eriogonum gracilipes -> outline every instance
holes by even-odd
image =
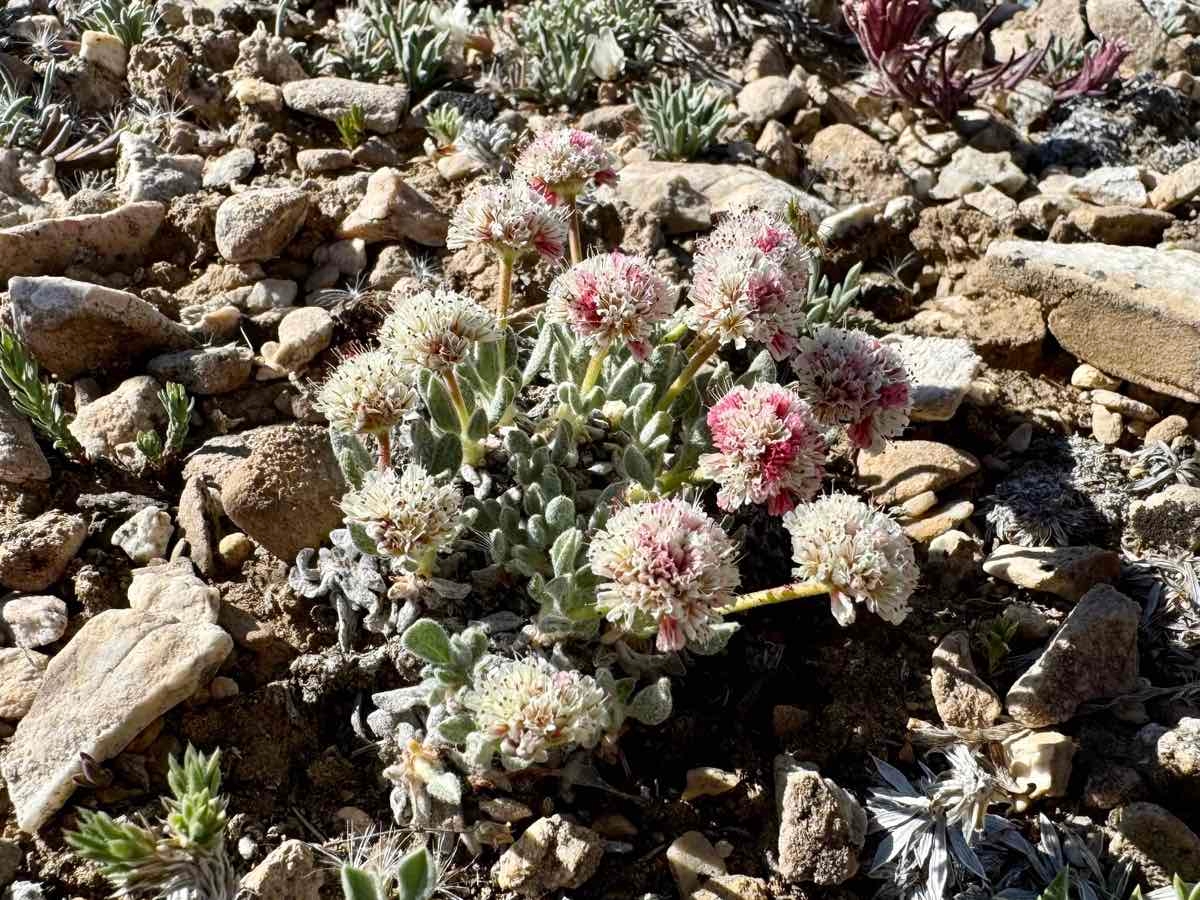
[[[446,243],[449,249],[458,249],[474,244],[485,246],[497,257],[499,264],[496,315],[502,327],[506,322],[510,307],[514,262],[525,256],[535,254],[553,262],[562,257],[568,239],[566,218],[562,209],[552,205],[543,193],[518,180],[507,182],[478,185],[462,200],[451,216]]]
[[[708,358],[726,343],[741,349],[750,341],[764,345],[775,359],[783,359],[794,348],[806,322],[805,309],[810,271],[810,251],[782,217],[757,209],[730,216],[697,246],[686,323],[697,333],[686,368],[659,403],[659,410],[666,410]]]
[[[855,622],[857,602],[892,624],[900,624],[910,611],[908,600],[917,585],[918,572],[911,544],[895,520],[849,494],[836,493],[797,507],[783,516],[783,523],[792,538],[795,583],[738,597],[728,612],[738,612],[794,599],[828,594],[834,618],[843,626]]]
[[[442,377],[459,420],[464,456],[470,463],[481,459],[481,449],[467,434],[470,417],[453,367],[468,358],[475,344],[500,340],[501,331],[494,315],[467,297],[454,291],[438,289],[434,291],[425,290],[397,300],[390,315],[385,319],[379,334],[382,348],[404,365],[427,369]]]
[[[716,452],[700,456],[697,474],[718,483],[717,505],[728,512],[747,505],[765,504],[770,515],[780,515],[792,509],[796,503],[809,501],[818,493],[824,476],[828,450],[824,439],[808,405],[792,391],[775,384],[758,384],[750,388],[738,386],[727,392],[708,412],[707,421]]]
[[[695,504],[674,498],[633,504],[616,512],[593,538],[587,554],[593,573],[603,581],[596,593],[597,607],[628,633],[656,635],[656,647],[664,652],[681,650],[690,643],[706,643],[713,627],[721,622],[720,609],[729,603],[740,581],[734,544],[717,523]]]
[[[576,746],[595,747],[608,723],[609,696],[592,677],[573,671],[559,670],[542,658],[512,659],[491,656],[485,658],[477,665],[471,686],[460,695],[460,702],[471,714],[475,724],[485,737],[497,745],[506,769],[547,762],[551,750]]]
[[[516,176],[523,179],[534,189],[540,192],[553,204],[562,204],[568,211],[571,263],[579,263],[583,259],[576,200],[591,185],[613,184],[617,181],[616,160],[598,137],[588,132],[570,128],[564,128],[539,134],[518,156],[514,168]]]
[[[810,404],[817,419],[822,425],[845,425],[853,447],[874,452],[880,450],[887,439],[899,436],[908,424],[912,405],[912,392],[909,376],[902,359],[894,349],[864,332],[822,326],[810,337],[802,338],[791,364],[797,376],[797,392]]]
[[[390,464],[391,432],[415,404],[415,392],[411,385],[411,377],[397,358],[384,351],[369,350],[342,359],[317,391],[316,408],[328,421],[332,427],[344,433],[372,435],[379,444],[379,468],[386,469]]]
[[[554,279],[548,291],[547,319],[568,325],[576,335],[592,346],[594,353],[580,389],[585,393],[596,384],[605,358],[614,345],[624,342],[636,359],[645,360],[651,351],[650,339],[657,324],[667,318],[675,308],[676,288],[655,271],[651,263],[643,257],[612,252],[591,257],[575,265]]]
[[[450,548],[458,532],[462,495],[454,485],[441,483],[417,464],[409,464],[401,473],[391,470],[367,473],[361,486],[343,496],[340,506],[348,525],[361,527],[381,555],[405,560],[418,575],[431,576],[437,554]]]

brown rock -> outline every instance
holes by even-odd
[[[503,890],[512,890],[527,897],[538,897],[551,892],[581,887],[594,874],[603,855],[603,843],[596,833],[585,827],[568,822],[557,815],[536,820],[503,855],[492,870],[497,883]]]
[[[234,469],[223,485],[221,499],[225,512],[243,531],[279,558],[290,562],[303,548],[319,546],[333,529],[339,527],[343,518],[337,504],[347,489],[330,444],[328,432],[320,427],[293,425],[272,431],[256,442],[250,455]]]
[[[1107,830],[1114,836],[1109,851],[1119,858],[1132,863],[1153,888],[1168,886],[1176,874],[1186,882],[1200,881],[1200,839],[1183,821],[1166,809],[1156,804],[1147,802],[1136,802],[1112,810],[1107,821]]]
[[[1092,546],[1062,547],[1031,547],[1012,545],[1003,545],[994,549],[983,565],[983,570],[988,574],[1027,589],[1049,593],[1071,601],[1077,600],[1097,584],[1119,581],[1121,566],[1120,556],[1116,552]]]
[[[947,726],[973,729],[984,728],[994,723],[1003,711],[1001,700],[994,690],[979,678],[971,658],[969,637],[966,632],[956,631],[945,636],[934,651],[931,683],[934,700],[940,717]]]
[[[33,703],[42,682],[49,656],[29,649],[8,647],[0,649],[0,719],[11,721],[19,720],[27,714]]]
[[[0,541],[0,584],[10,589],[29,592],[42,591],[60,579],[86,538],[86,523],[82,517],[53,510],[34,519],[9,528]]]
[[[970,299],[952,294],[927,303],[907,324],[908,330],[921,335],[965,338],[988,365],[1000,368],[1034,370],[1040,365],[1046,330],[1041,305],[1036,299],[1026,296],[988,296]]]
[[[440,247],[445,245],[448,220],[425,196],[405,183],[399,169],[385,168],[373,172],[368,182],[366,193],[361,202],[341,223],[339,235],[344,238],[361,238],[367,242],[392,241],[406,238],[427,246]]]
[[[824,128],[815,135],[808,151],[810,166],[825,178],[826,182],[860,202],[876,201],[910,193],[909,181],[899,170],[893,157],[878,140],[849,124],[836,124]]]
[[[928,491],[937,492],[958,482],[978,471],[979,463],[972,455],[944,444],[921,440],[892,441],[879,453],[860,452],[858,456],[859,480],[870,492],[876,503],[886,506],[897,504]]]

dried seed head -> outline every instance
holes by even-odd
[[[526,180],[531,187],[545,196],[550,203],[570,202],[576,199],[590,183],[598,185],[615,184],[617,177],[614,167],[615,160],[598,137],[588,132],[566,128],[540,134],[522,151],[515,163],[515,174]]]
[[[551,205],[542,194],[523,182],[514,180],[509,182],[479,185],[462,200],[451,216],[446,244],[449,249],[459,249],[470,244],[484,244],[501,256],[514,259],[534,252],[551,261],[562,257],[567,240],[567,225],[562,212]]]
[[[501,754],[529,763],[547,762],[549,750],[571,746],[595,747],[608,722],[608,695],[592,678],[575,671],[559,671],[545,660],[537,657],[515,660],[491,656],[482,660],[475,670],[473,685],[462,694],[461,702],[472,714],[478,728],[490,738],[499,742]]]
[[[427,567],[438,552],[449,550],[458,532],[462,495],[453,484],[442,484],[418,464],[409,464],[400,475],[393,470],[368,472],[360,488],[346,494],[340,504],[347,524],[361,526],[383,555],[411,560],[420,567]]]
[[[805,307],[810,273],[809,252],[783,218],[763,211],[754,210],[728,217],[700,244],[695,259],[688,324],[697,332],[718,337],[723,344],[731,342],[740,349],[750,340],[763,344],[777,360],[791,352],[805,324]]]
[[[775,384],[758,384],[751,388],[737,386],[725,394],[710,410],[707,417],[713,443],[718,452],[701,455],[698,473],[720,485],[716,501],[723,510],[732,511],[746,505],[765,503],[770,514],[779,515],[793,508],[796,503],[810,501],[820,489],[827,457],[827,446],[808,405],[792,391]]]
[[[797,507],[783,517],[783,523],[792,536],[794,577],[802,581],[819,581],[830,585],[831,610],[840,624],[849,625],[857,618],[854,603],[861,603],[893,625],[902,622],[910,610],[907,601],[916,587],[918,572],[910,542],[894,520],[848,494],[837,493]]]
[[[647,357],[651,349],[649,339],[656,324],[669,316],[675,307],[675,288],[656,273],[650,262],[642,257],[613,252],[588,258],[555,278],[548,291],[547,315],[550,320],[567,324],[579,336],[595,346],[603,346],[625,342],[639,361]]]
[[[691,642],[704,643],[721,617],[719,609],[727,605],[740,581],[734,544],[718,525],[697,506],[676,498],[635,504],[616,512],[593,538],[588,553],[593,573],[606,581],[597,589],[597,606],[628,632],[657,632],[656,646],[663,651],[677,651]]]
[[[475,342],[490,342],[499,339],[500,331],[494,315],[466,296],[452,291],[439,289],[434,291],[422,291],[396,301],[393,312],[384,320],[379,336],[383,350],[395,355],[399,363],[424,367],[438,372],[447,370],[465,359]]]
[[[855,447],[874,451],[881,448],[885,439],[898,436],[908,424],[912,403],[909,376],[902,360],[893,348],[862,332],[822,326],[810,337],[802,338],[792,364],[797,376],[797,391],[809,402],[818,421],[826,425],[844,424],[848,426],[848,436]]]
[[[372,434],[390,431],[414,405],[415,393],[410,383],[410,376],[393,356],[378,350],[370,350],[343,359],[319,388],[315,406],[334,428],[345,433]]]

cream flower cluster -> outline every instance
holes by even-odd
[[[600,139],[591,133],[569,128],[540,133],[522,152],[515,162],[515,174],[553,203],[574,201],[590,184],[601,185],[615,183],[617,177],[614,167],[616,161]]]
[[[492,342],[500,338],[500,331],[494,315],[467,297],[454,291],[438,289],[434,291],[422,291],[399,300],[381,327],[379,336],[382,348],[403,364],[427,368],[437,372],[446,371],[465,359],[476,342]]]
[[[551,205],[543,194],[521,181],[513,181],[478,185],[459,203],[450,219],[446,245],[450,249],[460,249],[472,244],[483,244],[499,255],[511,259],[535,253],[549,260],[556,260],[562,256],[567,242],[567,224],[561,210]]]
[[[758,384],[750,388],[738,386],[727,392],[708,412],[707,421],[716,452],[702,455],[699,460],[698,474],[719,484],[717,503],[723,510],[732,511],[747,505],[766,503],[768,514],[779,515],[788,511],[797,503],[811,500],[819,491],[825,472],[827,446],[807,404],[792,391],[775,384]]]
[[[651,349],[649,340],[657,323],[667,318],[674,309],[676,297],[675,289],[655,271],[651,263],[642,257],[613,252],[588,258],[555,278],[549,289],[547,301],[547,317],[552,321],[567,324],[576,334],[598,348],[624,342],[637,360],[645,360]]]
[[[592,678],[575,671],[560,671],[540,657],[508,659],[493,656],[484,658],[476,668],[471,687],[459,696],[463,707],[470,711],[479,730],[499,744],[501,754],[528,763],[546,763],[551,750],[573,746],[592,747],[598,742],[608,722],[609,695]]]
[[[720,609],[729,603],[740,581],[734,544],[720,527],[696,505],[678,498],[634,504],[616,512],[593,538],[588,553],[592,572],[604,581],[597,590],[597,607],[627,632],[656,632],[656,646],[663,651],[678,651],[690,642],[705,643],[713,626],[721,621]]]
[[[383,351],[369,350],[343,359],[319,388],[316,399],[316,408],[334,428],[345,433],[374,434],[391,431],[414,405],[415,397],[410,376],[395,357]]]
[[[809,252],[782,217],[754,209],[727,218],[699,245],[694,263],[688,324],[698,333],[711,336],[742,349],[748,340],[764,345],[775,359],[783,359],[793,350],[805,324],[805,306],[810,275]]]
[[[448,550],[457,535],[462,501],[461,492],[452,484],[442,484],[417,464],[410,464],[399,474],[394,470],[368,472],[359,488],[346,494],[340,504],[347,523],[361,527],[383,555],[411,560],[419,564],[426,563],[438,553]]]
[[[818,421],[826,425],[847,424],[850,441],[855,447],[875,451],[882,447],[886,439],[900,435],[908,424],[912,406],[911,387],[907,371],[902,360],[893,348],[862,332],[823,326],[810,337],[802,338],[792,364],[797,377],[797,390],[811,405]]]
[[[831,611],[842,626],[854,623],[856,616],[855,603],[860,603],[891,624],[901,624],[910,610],[908,600],[917,585],[918,571],[911,545],[898,524],[888,516],[848,494],[836,493],[800,506],[783,516],[783,522],[792,537],[794,576],[797,580],[822,582],[830,586]]]

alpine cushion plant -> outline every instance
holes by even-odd
[[[415,404],[416,395],[409,375],[398,358],[384,351],[374,350],[362,352],[343,358],[319,389],[316,396],[316,408],[327,420],[331,427],[346,434],[370,435],[376,440],[379,451],[378,466],[385,470],[391,463],[391,433]]]
[[[617,181],[616,161],[600,139],[591,133],[569,128],[541,133],[518,156],[514,169],[516,174],[555,205],[562,204],[568,212],[569,237],[572,264],[578,264],[583,258],[578,217],[577,200],[590,185],[611,185]]]
[[[795,392],[775,384],[759,384],[749,388],[735,385],[707,413],[707,422],[716,452],[700,456],[697,474],[718,484],[717,505],[725,511],[734,511],[745,505],[766,504],[768,514],[780,515],[792,509],[796,503],[810,501],[818,492],[824,477],[828,448],[810,408]]]

